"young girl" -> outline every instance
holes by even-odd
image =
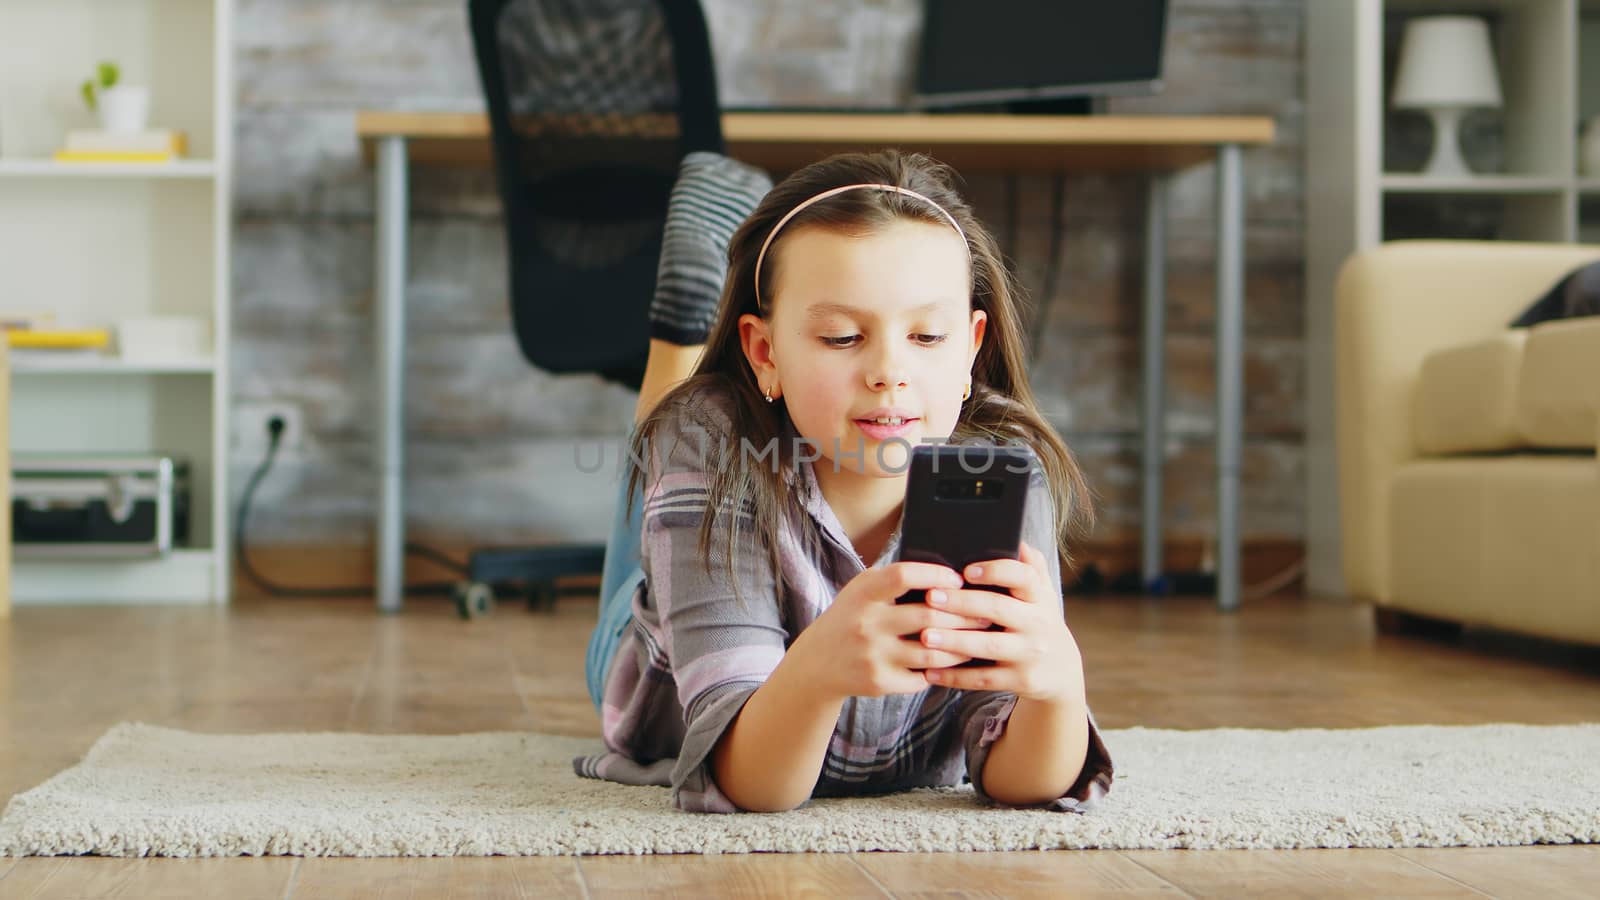
[[[1109,789],[1113,770],[1086,704],[1080,652],[1063,618],[1060,568],[1069,537],[1090,515],[1086,486],[1067,447],[1039,411],[1026,381],[1017,291],[992,239],[951,186],[949,170],[923,156],[883,152],[835,156],[802,169],[771,190],[731,239],[726,286],[704,352],[689,378],[647,378],[634,439],[627,503],[642,501],[642,530],[620,512],[618,543],[642,539],[638,570],[609,584],[588,663],[608,753],[575,761],[580,774],[631,783],[670,785],[678,808],[706,813],[794,809],[810,798],[972,782],[980,797],[1004,805],[1081,811]],[[931,441],[1026,444],[1038,458],[1027,504],[1021,559],[983,562],[960,573],[938,565],[896,562],[909,445]],[[912,589],[928,590],[926,605],[894,603]],[[996,661],[988,667],[955,667],[973,658]]]

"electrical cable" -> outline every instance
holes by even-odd
[[[1252,601],[1264,599],[1282,590],[1301,576],[1305,571],[1306,560],[1302,557],[1278,573],[1254,585],[1245,586],[1241,590],[1241,601]]]
[[[371,598],[376,590],[373,585],[309,586],[282,585],[260,573],[249,559],[246,538],[246,526],[255,492],[274,462],[281,442],[284,426],[282,420],[274,418],[268,422],[269,440],[267,454],[250,478],[243,493],[234,528],[234,555],[241,572],[264,593],[277,597],[317,598],[352,597]],[[466,576],[469,568],[436,549],[420,544],[406,543],[405,553],[423,557],[440,566]],[[449,582],[431,582],[405,585],[404,593],[410,595],[451,596],[456,584]]]
[[[404,547],[406,553],[424,558],[447,570],[452,571],[465,577],[470,575],[469,567],[448,556],[441,551],[421,544],[407,542]]]
[[[1013,172],[1005,174],[1005,196],[1006,222],[1004,236],[1001,246],[1002,253],[1011,260],[1015,260],[1017,253],[1017,239],[1020,228],[1019,176]]]

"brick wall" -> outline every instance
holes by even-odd
[[[236,406],[289,403],[301,410],[305,440],[283,458],[259,492],[251,542],[368,544],[375,501],[370,444],[374,428],[372,339],[373,191],[353,134],[353,113],[363,108],[481,109],[462,0],[241,0],[237,14],[237,142],[233,391]],[[594,378],[547,376],[524,363],[510,335],[505,285],[505,252],[489,173],[422,171],[414,173],[407,374],[408,527],[413,535],[459,545],[603,537],[609,518],[610,467],[633,397]],[[1158,96],[1113,101],[1112,111],[1270,115],[1279,123],[1278,145],[1247,152],[1247,333],[1243,528],[1247,539],[1303,536],[1302,3],[1297,0],[1173,0],[1166,90]],[[1039,293],[1050,253],[1061,253],[1062,271],[1047,311],[1046,353],[1033,376],[1047,410],[1081,457],[1104,506],[1098,537],[1113,539],[1138,528],[1139,321],[1143,185],[1128,177],[1072,176],[1063,184],[1065,233],[1058,247],[1048,247],[1051,185],[1045,176],[972,175],[969,190],[980,213],[1007,242],[1026,285]],[[725,105],[890,103],[907,87],[921,4],[916,0],[794,2],[706,0]],[[1212,170],[1208,165],[1177,176],[1172,195],[1169,277],[1168,521],[1174,535],[1206,536],[1213,532]],[[243,445],[230,458],[236,499],[262,448]],[[575,453],[592,462],[603,446],[608,466],[592,475],[578,471]]]

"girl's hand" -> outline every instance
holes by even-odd
[[[896,599],[909,591],[939,589],[950,591],[961,586],[962,578],[950,567],[924,563],[899,562],[863,571],[844,586],[827,609],[795,639],[788,653],[807,669],[809,682],[831,699],[917,693],[929,687],[921,671],[956,665],[970,658],[957,651],[927,648],[916,637],[936,628],[940,633],[965,634],[967,629],[988,628],[989,621],[935,609],[923,603],[896,604]]]
[[[1080,652],[1055,600],[1047,562],[1043,555],[1025,543],[1020,548],[1020,560],[1001,559],[970,565],[964,574],[968,583],[990,585],[1010,590],[1011,595],[983,589],[958,589],[929,594],[929,606],[965,617],[989,620],[1003,627],[1004,631],[970,631],[937,626],[923,630],[922,643],[925,647],[977,659],[994,660],[995,666],[959,669],[931,668],[922,675],[928,683],[964,690],[1012,692],[1022,699],[1051,703],[1083,703],[1085,693]]]

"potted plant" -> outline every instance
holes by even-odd
[[[97,67],[95,75],[81,84],[81,93],[89,109],[97,114],[103,130],[116,133],[135,133],[145,129],[149,105],[149,92],[147,87],[120,83],[120,68],[113,62],[102,62]]]

